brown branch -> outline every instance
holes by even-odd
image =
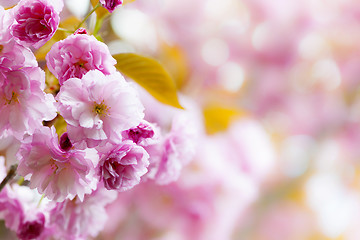
[[[9,171],[8,172],[6,176],[0,184],[0,193],[2,190],[9,181],[16,175],[16,171],[18,166],[18,164],[15,164],[11,166]]]

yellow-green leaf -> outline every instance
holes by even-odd
[[[123,3],[123,5],[136,1],[134,0],[124,0]]]
[[[181,47],[176,45],[169,45],[165,43],[161,43],[161,49],[160,53],[157,57],[160,61],[163,60],[164,65],[169,72],[170,74],[173,78],[177,87],[177,89],[180,89],[186,85],[186,81],[188,80],[188,73],[189,75],[188,68],[188,64],[185,53]]]
[[[66,130],[67,128],[67,124],[64,119],[61,115],[58,115],[55,120],[53,126],[54,126],[59,137],[65,132],[68,130]]]
[[[240,110],[215,104],[213,104],[205,107],[203,111],[205,123],[206,130],[208,134],[214,134],[218,132],[225,131],[226,131],[229,126],[234,120],[238,118],[246,115],[246,113]]]
[[[135,54],[131,53],[123,53],[112,56],[117,60],[116,68],[125,75],[130,78],[131,78],[146,90],[154,97],[160,102],[179,108],[183,109],[178,100],[175,83],[168,73],[159,62],[153,59]]]

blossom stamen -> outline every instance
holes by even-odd
[[[88,62],[81,60],[79,61],[75,64],[82,68],[86,68],[85,67],[84,65]]]
[[[105,115],[107,114],[109,109],[111,109],[106,105],[104,103],[104,101],[103,101],[99,104],[95,102],[94,101],[94,105],[95,103],[93,111],[100,116]]]
[[[6,102],[5,104],[6,106],[6,103],[10,105],[12,103],[17,103],[19,102],[18,98],[18,94],[16,92],[12,92],[11,98],[9,99],[8,100],[5,95],[5,101]]]
[[[54,159],[51,159],[50,162],[50,167],[54,174],[58,171],[59,168],[57,164],[56,164]]]

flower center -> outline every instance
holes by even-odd
[[[94,103],[94,107],[93,111],[97,114],[101,116],[108,113],[109,107],[104,104],[104,100],[99,104],[95,102]]]
[[[71,149],[73,145],[72,144],[69,138],[68,139],[68,134],[66,131],[65,133],[61,135],[59,142],[60,146],[62,150],[67,151]]]
[[[17,93],[13,91],[11,96],[10,100],[5,97],[5,99],[8,105],[9,104],[13,103],[17,103],[19,102],[18,98],[18,94]]]
[[[54,174],[58,171],[59,168],[58,165],[57,165],[55,160],[54,159],[50,159],[50,167]]]
[[[85,67],[84,65],[88,62],[81,60],[80,60],[75,64],[82,68],[86,68]]]
[[[0,53],[1,53],[4,47],[3,45],[0,45]]]

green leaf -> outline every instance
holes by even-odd
[[[117,61],[116,68],[122,73],[128,77],[131,78],[146,90],[154,97],[159,101],[165,104],[175,107],[183,109],[178,100],[175,82],[159,62],[153,59],[131,53],[122,53],[113,56]]]

